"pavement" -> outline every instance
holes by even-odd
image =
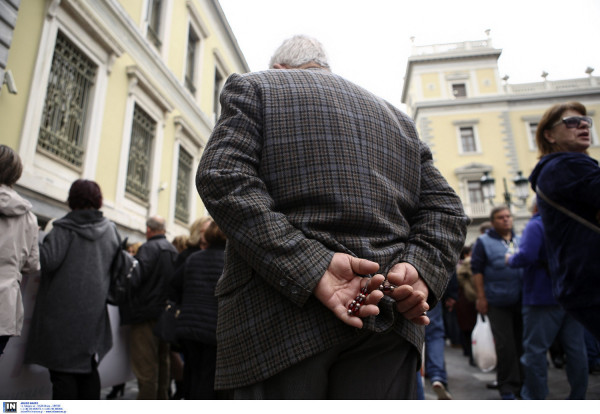
[[[445,350],[445,359],[448,378],[448,388],[454,400],[500,400],[499,392],[493,389],[489,389],[485,386],[496,379],[496,372],[484,373],[476,367],[469,365],[467,357],[463,356],[462,348],[446,345]],[[558,369],[549,363],[548,374],[548,381],[549,391],[548,400],[564,400],[568,396],[570,388],[567,381],[565,369]],[[600,374],[590,374],[586,400],[600,400]],[[135,380],[126,383],[124,394],[117,399],[130,400],[136,399],[138,390],[137,383]],[[436,400],[437,396],[433,390],[428,379],[424,379],[425,400]],[[111,391],[111,387],[102,389],[101,399],[105,399],[107,394]]]
[[[468,358],[463,355],[462,348],[447,345],[444,352],[448,379],[448,389],[454,400],[501,400],[500,395],[497,389],[489,389],[485,386],[496,379],[496,372],[483,373],[479,368],[469,365]],[[546,400],[565,400],[569,394],[570,389],[567,379],[565,369],[557,369],[550,363],[548,369],[548,380],[549,394]],[[600,400],[600,374],[590,374],[589,376],[586,400]],[[434,400],[438,397],[433,390],[428,379],[424,379],[425,400]]]

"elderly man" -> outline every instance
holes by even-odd
[[[132,369],[138,381],[138,399],[168,399],[168,388],[170,380],[169,345],[154,335],[153,329],[157,319],[164,308],[168,294],[168,285],[174,272],[174,264],[177,253],[177,249],[165,238],[166,229],[163,217],[155,216],[148,219],[146,223],[146,236],[147,240],[139,249],[135,257],[139,263],[140,280],[139,285],[132,293],[132,302],[120,307],[121,324],[131,324],[130,339],[130,346]]]
[[[407,116],[383,100],[331,72],[321,43],[309,37],[297,36],[285,41],[270,60],[273,70],[229,77],[222,94],[223,113],[206,147],[197,174],[197,188],[209,212],[228,237],[225,268],[216,290],[219,302],[217,336],[218,355],[215,388],[231,390],[234,398],[301,399],[394,399],[416,397],[416,375],[424,333],[423,326],[429,322],[424,312],[434,306],[442,295],[463,243],[467,221],[458,197],[434,167],[429,149],[418,137],[413,122]]]

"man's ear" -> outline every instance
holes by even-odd
[[[289,65],[285,64],[281,64],[277,63],[273,65],[274,70],[275,69],[290,69]]]

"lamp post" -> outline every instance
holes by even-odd
[[[512,204],[524,206],[529,195],[528,190],[528,180],[522,175],[522,171],[518,171],[518,175],[512,179],[516,189],[515,197],[519,200],[519,203],[513,203],[513,195],[509,193],[506,178],[503,178],[504,192],[503,194],[505,203],[510,210]],[[495,197],[495,179],[489,175],[489,172],[485,172],[480,181],[484,198],[489,200],[490,204],[493,205],[493,200]]]

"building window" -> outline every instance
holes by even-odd
[[[457,98],[462,98],[467,96],[466,91],[466,85],[463,83],[459,83],[455,84],[452,84],[452,92],[454,97]]]
[[[145,202],[149,202],[150,186],[150,173],[152,148],[154,139],[156,132],[156,122],[143,110],[136,104],[134,110],[131,137],[126,184],[126,192],[131,195]]]
[[[177,176],[176,197],[175,214],[175,218],[185,223],[188,223],[190,214],[189,206],[190,204],[190,193],[191,195],[190,187],[193,163],[193,156],[186,151],[181,146],[179,150],[178,171]]]
[[[71,166],[78,168],[82,167],[85,149],[84,144],[86,116],[90,98],[90,93],[94,83],[97,67],[90,59],[60,32],[58,32],[49,77],[46,96],[37,144],[38,149]]]
[[[160,49],[162,43],[160,39],[160,30],[162,6],[162,0],[149,0],[148,16],[148,20],[147,35],[150,42]]]
[[[529,122],[528,125],[528,134],[529,146],[531,150],[537,150],[536,135],[537,128],[538,126],[538,122]]]
[[[186,61],[185,84],[186,88],[195,96],[196,90],[195,81],[196,77],[197,57],[197,53],[199,41],[198,37],[190,26],[189,30]]]
[[[472,153],[477,152],[477,145],[475,137],[474,128],[471,126],[459,127],[460,137],[461,153]]]
[[[470,204],[475,205],[484,203],[485,201],[484,199],[480,181],[468,181],[467,183],[468,195]]]
[[[218,67],[215,67],[214,95],[213,102],[213,108],[214,112],[215,122],[219,119],[221,112],[221,107],[219,99],[221,91],[224,85],[225,78],[224,76]]]

